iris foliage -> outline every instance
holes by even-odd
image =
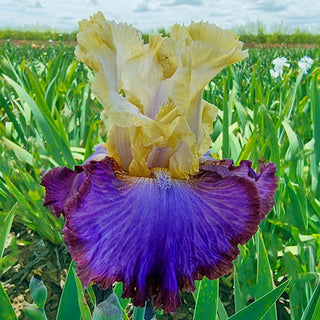
[[[237,165],[243,158],[251,160],[256,170],[262,162],[275,162],[278,168],[279,185],[276,195],[276,205],[260,226],[259,232],[245,245],[241,247],[241,254],[234,264],[234,271],[229,275],[213,281],[205,279],[198,283],[194,298],[196,302],[193,319],[272,319],[276,319],[282,303],[274,304],[279,297],[288,298],[288,307],[291,319],[310,319],[320,317],[319,293],[320,227],[320,68],[318,49],[251,49],[248,58],[220,72],[206,88],[204,98],[219,108],[218,118],[213,125],[211,151],[219,158],[232,158]],[[81,163],[91,154],[93,146],[106,140],[106,129],[100,121],[101,106],[91,93],[87,79],[92,71],[74,59],[73,47],[52,46],[42,49],[29,46],[15,47],[9,45],[1,48],[0,73],[0,156],[0,276],[16,263],[15,250],[5,250],[5,243],[13,221],[22,228],[30,228],[57,246],[62,243],[61,229],[64,220],[55,218],[43,204],[44,189],[39,186],[42,170],[48,170],[55,166],[73,166]],[[83,289],[81,283],[74,275],[74,266],[71,264],[58,312],[58,319],[64,319],[69,310],[77,310],[72,314],[75,318],[92,319],[87,305],[83,303]],[[271,77],[272,59],[285,56],[290,63],[290,68],[286,69],[281,80]],[[5,315],[7,319],[16,319],[2,285],[0,291],[0,317]],[[231,314],[219,291],[219,284],[233,292],[234,307]],[[305,55],[313,58],[314,62],[307,75],[299,72],[298,60]],[[120,304],[124,311],[129,301],[120,299]],[[117,285],[114,292],[121,296],[121,286]],[[137,319],[142,310],[136,309],[134,314]],[[249,300],[254,302],[247,307]]]

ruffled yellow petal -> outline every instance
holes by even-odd
[[[209,149],[211,141],[209,136],[217,113],[217,108],[202,99],[204,87],[221,69],[246,57],[248,52],[241,50],[242,45],[234,34],[207,23],[192,23],[189,27],[174,25],[170,38],[164,38],[160,35],[150,36],[149,44],[143,44],[140,33],[130,26],[105,20],[103,13],[98,13],[89,20],[83,20],[80,24],[76,54],[79,60],[84,62],[96,72],[92,90],[105,109],[102,118],[107,117],[111,124],[108,136],[108,152],[132,176],[151,176],[154,168],[166,168],[174,178],[185,178],[199,170],[199,158]]]
[[[164,79],[162,67],[158,61],[157,54],[161,46],[163,39],[160,34],[156,36],[150,36],[149,40],[149,44],[145,46],[143,55],[131,60],[127,62],[126,68],[122,74],[121,79],[121,86],[128,101],[134,101],[142,107],[141,112],[148,117],[153,118],[154,102],[156,104],[155,95],[163,79]]]
[[[80,31],[77,38],[78,44],[75,53],[78,59],[86,64],[96,72],[96,77],[93,83],[92,89],[98,99],[103,105],[111,123],[115,123],[119,122],[123,123],[130,119],[134,125],[140,125],[148,121],[147,117],[143,117],[138,107],[130,103],[119,94],[121,88],[120,84],[122,75],[125,68],[129,61],[143,55],[144,53],[144,46],[141,38],[141,34],[131,26],[124,24],[117,24],[112,21],[106,21],[102,13],[100,11],[89,20],[84,20],[79,23],[79,27]]]

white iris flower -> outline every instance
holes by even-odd
[[[283,57],[277,57],[277,58],[272,61],[272,62],[274,65],[274,69],[272,69],[271,68],[270,73],[273,78],[278,78],[278,77],[282,78],[283,76],[283,68],[286,67],[290,67],[290,64],[286,61],[288,61],[287,58]]]
[[[301,71],[302,69],[304,72],[304,74],[307,74],[309,70],[312,66],[313,62],[313,59],[306,55],[298,61],[299,70]]]

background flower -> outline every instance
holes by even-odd
[[[299,70],[303,70],[305,75],[306,74],[307,74],[309,70],[312,66],[313,62],[313,59],[306,55],[307,56],[305,56],[298,61]]]
[[[290,64],[286,62],[288,61],[286,57],[277,57],[277,58],[272,61],[272,62],[274,65],[274,69],[271,69],[270,72],[271,76],[275,78],[279,77],[282,78],[283,76],[283,68],[286,67],[290,67]]]

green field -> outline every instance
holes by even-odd
[[[206,88],[204,98],[217,106],[220,110],[212,132],[212,151],[218,158],[232,158],[237,165],[243,159],[251,160],[255,169],[263,162],[274,162],[278,168],[279,185],[276,195],[276,205],[261,224],[259,232],[245,245],[241,247],[241,254],[234,263],[234,269],[231,274],[214,281],[202,280],[194,296],[188,296],[187,307],[173,316],[158,314],[156,319],[193,319],[207,319],[200,308],[194,308],[194,300],[217,311],[218,319],[278,319],[311,319],[320,319],[320,287],[319,283],[320,267],[320,56],[320,49],[303,49],[271,48],[267,49],[251,49],[247,59],[220,72]],[[60,288],[50,290],[47,304],[56,306],[54,310],[47,310],[48,319],[55,319],[60,297],[62,301],[59,313],[64,313],[63,306],[68,303],[68,307],[82,315],[83,319],[91,319],[89,310],[92,306],[92,290],[85,294],[79,281],[73,277],[73,266],[64,287],[67,266],[70,260],[64,246],[61,233],[64,220],[55,218],[43,204],[44,190],[40,185],[41,173],[57,166],[72,167],[83,162],[91,153],[94,146],[106,140],[107,130],[100,121],[101,106],[91,93],[88,77],[92,73],[87,67],[75,60],[72,46],[48,45],[44,48],[34,48],[30,45],[15,46],[4,43],[0,48],[0,214],[0,273],[2,285],[0,289],[0,316],[7,312],[5,319],[16,319],[11,306],[15,308],[19,319],[24,319],[21,313],[21,306],[16,303],[15,296],[21,295],[31,304],[32,300],[23,284],[28,283],[35,269],[42,269],[44,282],[53,265],[60,265],[64,280],[55,284]],[[290,66],[284,68],[283,77],[272,78],[270,71],[274,66],[271,62],[278,57],[286,57]],[[313,59],[312,68],[305,73],[299,70],[298,61],[306,55]],[[128,310],[128,301],[120,299],[122,307]],[[52,265],[44,260],[51,256],[56,262]],[[22,256],[28,257],[28,265],[23,265]],[[61,293],[62,288],[67,288],[69,297]],[[179,316],[180,312],[186,312],[185,318]],[[44,249],[53,252],[44,254]],[[117,286],[116,293],[122,289]]]

